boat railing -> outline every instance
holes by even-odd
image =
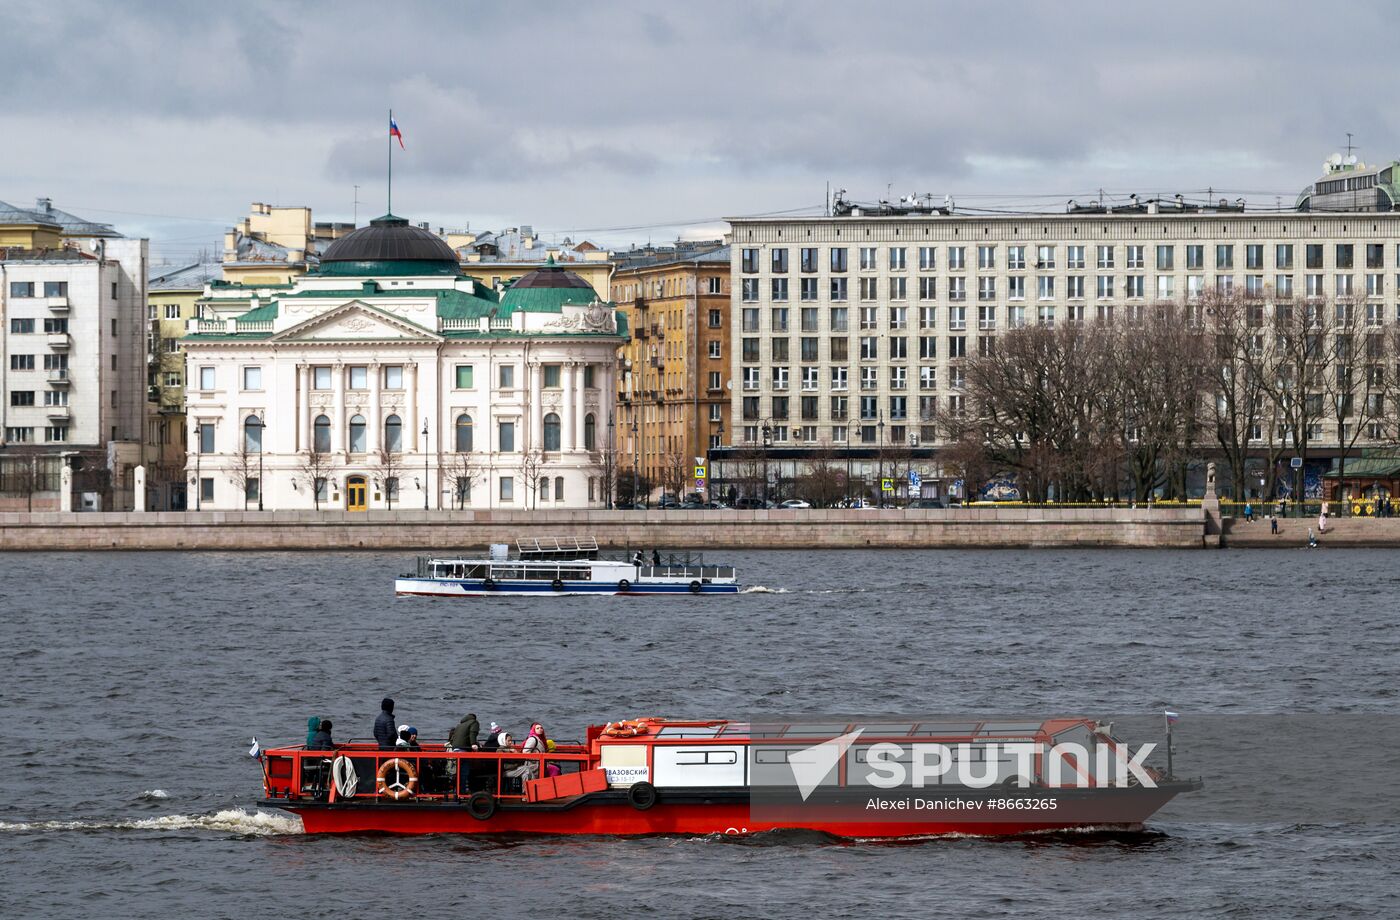
[[[640,575],[645,578],[727,579],[736,578],[736,569],[732,566],[710,565],[664,564],[660,566],[647,565],[640,567]]]
[[[578,559],[595,557],[599,549],[596,537],[540,537],[522,538],[517,541],[517,550],[521,560],[542,559]]]
[[[558,744],[554,752],[528,753],[517,751],[445,751],[441,745],[425,745],[422,750],[380,749],[376,743],[351,743],[338,745],[334,750],[306,750],[304,745],[264,752],[265,791],[269,799],[328,801],[406,802],[411,801],[438,802],[464,800],[479,791],[488,791],[499,800],[524,800],[524,781],[547,776],[547,765],[554,765],[562,773],[574,773],[589,769],[592,758],[580,744]],[[346,757],[355,770],[356,784],[353,796],[343,796],[336,788],[331,766],[336,757]],[[379,781],[379,772],[387,766],[397,782],[412,775],[411,794],[396,800]],[[398,767],[406,763],[412,771],[399,775]],[[529,771],[519,770],[529,764]]]

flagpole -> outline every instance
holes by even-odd
[[[388,131],[388,172],[387,195],[387,213],[392,214],[392,152],[393,138],[392,131]],[[392,108],[389,111],[389,120],[391,126],[393,123]]]
[[[1173,745],[1172,720],[1170,712],[1164,712],[1164,718],[1167,740],[1167,779],[1174,779],[1173,758]]]

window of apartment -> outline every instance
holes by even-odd
[[[789,339],[785,338],[773,338],[770,343],[770,351],[772,360],[779,361],[785,361],[789,360]]]
[[[323,391],[332,389],[332,368],[328,366],[313,366],[312,371],[312,389]],[[203,369],[201,369],[201,389],[212,389],[212,375],[211,378],[211,385],[207,387],[203,386]],[[208,369],[212,372],[212,368]]]
[[[43,332],[48,333],[65,334],[69,331],[67,318],[45,318],[43,321]]]
[[[33,441],[34,431],[34,427],[5,427],[5,440],[11,443],[28,443]]]
[[[246,366],[242,368],[242,390],[262,390],[262,385],[261,366]]]
[[[1305,248],[1306,269],[1321,269],[1323,266],[1323,255],[1324,247],[1320,244],[1308,244]]]
[[[788,250],[784,248],[771,249],[771,271],[775,273],[784,273],[788,272]]]
[[[1126,267],[1129,269],[1141,269],[1145,267],[1145,259],[1144,255],[1145,247],[1142,245],[1128,245],[1126,248]]]
[[[759,271],[759,254],[760,250],[756,248],[746,248],[741,250],[741,271],[745,273],[755,273]]]
[[[1194,299],[1199,297],[1203,294],[1205,287],[1204,283],[1206,279],[1201,275],[1188,275],[1186,279],[1187,287],[1186,291],[1188,299]]]
[[[843,277],[830,279],[830,300],[836,302],[845,302],[848,298],[848,279]]]
[[[1081,269],[1085,268],[1085,247],[1082,245],[1072,245],[1067,247],[1067,267],[1071,269]]]
[[[900,336],[890,338],[890,352],[889,356],[891,360],[907,360],[908,356],[907,343],[909,342],[907,337]]]
[[[908,328],[908,308],[901,306],[891,306],[889,310],[889,327],[896,330]]]
[[[1054,288],[1054,276],[1038,276],[1037,281],[1038,299],[1044,300],[1053,299],[1055,295]]]
[[[205,422],[200,422],[197,427],[197,452],[203,454],[210,454],[214,452],[215,448],[215,427],[213,423]]]
[[[1169,300],[1175,297],[1174,276],[1168,275],[1160,275],[1156,277],[1157,291],[1157,298],[1163,300]]]
[[[718,340],[710,340],[708,343],[708,357],[711,359],[717,359],[721,357],[721,342]]]
[[[1007,322],[1008,328],[1022,328],[1025,324],[1025,306],[1013,305],[1008,307],[1007,314]]]
[[[542,366],[542,384],[543,388],[557,389],[561,387],[562,370],[562,366],[558,364],[547,364]]]
[[[862,391],[878,390],[878,368],[873,366],[861,367],[861,374],[860,387]],[[862,407],[863,414],[868,400],[873,402],[875,397],[861,397]]]
[[[515,430],[516,426],[514,421],[502,421],[498,423],[498,432],[497,447],[500,452],[513,452],[515,449]]]
[[[902,301],[907,299],[907,278],[903,277],[893,277],[889,279],[889,299],[896,301]]]
[[[1037,247],[1037,261],[1036,268],[1041,269],[1053,269],[1055,266],[1055,246],[1051,245],[1041,245]]]
[[[503,389],[514,389],[514,365],[503,365],[499,368],[498,375],[498,388]]]
[[[1097,248],[1097,267],[1100,269],[1110,269],[1114,268],[1114,247],[1110,245],[1099,245]]]
[[[992,245],[978,245],[978,269],[995,269],[995,261],[996,247]]]
[[[831,389],[834,391],[843,391],[848,389],[849,372],[847,367],[831,367]]]
[[[802,248],[800,254],[800,267],[802,272],[813,273],[819,271],[819,250],[816,248]]]
[[[818,331],[819,319],[819,310],[814,307],[809,307],[800,309],[800,324],[802,332],[814,332]]]
[[[799,279],[800,287],[800,300],[807,302],[815,301],[819,299],[819,279],[812,277],[804,277]]]
[[[905,390],[907,387],[907,368],[903,366],[897,366],[890,369],[890,388],[893,390]]]
[[[829,339],[830,360],[835,361],[845,361],[849,359],[849,338],[843,336],[838,337],[833,337]]]
[[[919,354],[920,360],[934,360],[937,356],[937,336],[919,336]]]
[[[203,366],[199,368],[199,376],[200,390],[205,391],[210,391],[215,389],[216,378],[215,373],[215,368],[211,366]]]
[[[720,328],[722,324],[722,311],[718,309],[711,309],[708,313],[708,324],[710,328]]]
[[[68,368],[68,356],[65,354],[45,354],[43,357],[43,366],[45,371],[63,371],[58,379],[66,379],[66,372]]]
[[[919,269],[922,271],[931,271],[936,270],[936,247],[929,246],[919,247]]]
[[[1141,275],[1130,275],[1125,278],[1125,296],[1129,298],[1143,298],[1145,295],[1145,276]]]
[[[814,362],[819,360],[819,339],[814,336],[810,337],[803,337],[800,341],[800,357],[803,362]]]
[[[948,339],[948,359],[957,359],[966,357],[966,336],[950,336]]]
[[[1234,266],[1234,244],[1217,244],[1215,255],[1215,267],[1218,269],[1232,269]]]
[[[1323,281],[1323,276],[1319,274],[1309,274],[1305,276],[1306,292],[1306,296],[1311,297],[1322,297],[1324,292]]]
[[[1156,268],[1160,271],[1174,270],[1174,258],[1175,248],[1171,245],[1158,245],[1156,248]]]
[[[1353,267],[1354,261],[1354,244],[1337,244],[1335,250],[1336,268],[1341,269],[1349,269]]]
[[[165,320],[180,320],[180,308],[179,304],[165,304]]]
[[[743,361],[757,363],[760,359],[760,339],[753,337],[744,337],[741,344]]]
[[[863,307],[859,309],[859,328],[862,330],[873,330],[879,328],[879,313],[878,308],[872,307]]]
[[[1383,244],[1366,244],[1366,267],[1369,269],[1379,269],[1384,267],[1383,248]]]
[[[859,356],[861,360],[875,360],[879,358],[878,349],[879,336],[862,336],[859,340]]]
[[[783,396],[776,396],[771,398],[771,415],[776,420],[785,420],[789,418],[789,397]],[[778,429],[773,432],[774,440],[780,440],[779,431],[785,431],[785,429]]]
[[[783,302],[788,300],[788,278],[774,278],[770,279],[771,291],[771,300],[779,302]]]
[[[758,308],[744,308],[741,315],[742,325],[742,331],[747,332],[755,332],[759,331],[760,325],[760,314]]]
[[[982,301],[996,300],[996,279],[993,277],[978,277],[978,299]]]
[[[1021,245],[1008,247],[1007,266],[1008,270],[1023,270],[1025,267],[1025,246]]]
[[[1246,275],[1246,295],[1253,298],[1257,298],[1263,296],[1264,292],[1264,276],[1260,275]]]
[[[771,311],[771,329],[775,332],[787,332],[789,328],[789,312],[788,308],[773,308]]]
[[[10,359],[10,369],[13,371],[30,370],[34,370],[35,366],[34,355],[11,354]]]
[[[907,266],[906,261],[906,249],[902,247],[895,247],[888,250],[889,262],[889,269],[892,271],[905,271]]]
[[[722,279],[718,276],[712,276],[707,279],[708,285],[708,293],[712,295],[717,295],[722,293]]]
[[[1066,278],[1066,297],[1073,299],[1080,299],[1084,298],[1085,277],[1082,275],[1073,275]]]
[[[848,270],[847,249],[843,247],[832,248],[829,253],[829,263],[830,271],[835,272],[845,272]]]
[[[1276,268],[1281,269],[1291,269],[1293,266],[1293,244],[1277,244],[1275,256],[1276,264]]]
[[[469,389],[473,387],[473,365],[467,365],[457,364],[454,369],[455,378],[454,382],[457,389]],[[400,386],[403,385],[400,378]]]
[[[742,369],[742,385],[744,390],[758,390],[760,387],[760,369],[756,367],[746,367]]]
[[[801,388],[805,391],[816,391],[819,387],[820,368],[813,366],[801,368]],[[815,407],[815,400],[812,405]]]
[[[755,278],[745,278],[741,280],[741,299],[745,302],[755,302],[759,300],[759,279]]]
[[[368,366],[358,365],[348,367],[349,375],[349,388],[353,390],[364,390],[368,388]]]
[[[951,330],[962,330],[966,328],[966,314],[967,308],[961,306],[949,307],[948,316],[948,328]]]
[[[830,309],[830,329],[834,332],[845,332],[848,328],[848,308],[842,307],[836,307]]]
[[[919,327],[922,329],[934,329],[936,325],[937,307],[919,307]]]
[[[708,373],[708,391],[717,391],[722,389],[721,376],[721,372],[717,371],[712,371]]]
[[[1204,268],[1204,246],[1200,244],[1191,244],[1186,246],[1186,268],[1189,270]]]
[[[15,298],[31,298],[35,296],[35,283],[31,281],[11,281],[10,286],[10,297]]]
[[[859,280],[859,296],[862,301],[873,301],[877,299],[878,295],[878,278],[874,277],[861,277]]]
[[[874,247],[861,247],[859,250],[859,266],[861,271],[869,271],[878,269],[877,249]]]
[[[965,247],[958,246],[948,248],[948,270],[959,271],[965,269]]]
[[[1263,251],[1263,246],[1260,244],[1247,244],[1245,248],[1246,250],[1246,270],[1262,270],[1264,266]]]
[[[1378,273],[1366,274],[1367,294],[1368,297],[1378,297],[1383,296],[1383,275]]]
[[[1335,276],[1334,289],[1335,295],[1339,297],[1348,297],[1353,295],[1354,291],[1353,284],[1354,276],[1349,274],[1340,274]]]
[[[995,329],[995,318],[996,310],[995,306],[978,306],[978,328],[982,331],[990,331]]]
[[[948,299],[957,302],[966,300],[966,277],[952,277],[948,279]]]
[[[17,406],[35,406],[35,395],[34,391],[20,391],[16,390],[10,392],[10,404],[12,407]]]
[[[937,281],[936,277],[919,277],[919,298],[922,300],[929,300],[936,299],[936,295]]]
[[[502,476],[499,481],[499,500],[503,502],[513,502],[514,498],[514,476]]]
[[[921,390],[931,390],[936,389],[936,368],[932,366],[923,366],[919,368],[919,374],[920,380],[919,385]]]

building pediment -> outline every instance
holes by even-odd
[[[417,324],[361,301],[353,301],[341,305],[290,327],[270,337],[270,341],[327,342],[401,341],[439,341],[443,338]]]

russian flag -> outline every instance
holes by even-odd
[[[1170,725],[1176,723],[1180,718],[1179,713],[1169,710],[1165,710],[1164,713],[1166,724]]]
[[[403,137],[393,117],[391,116],[389,124],[389,134],[391,138],[397,138],[402,149],[406,149],[404,145]]]

